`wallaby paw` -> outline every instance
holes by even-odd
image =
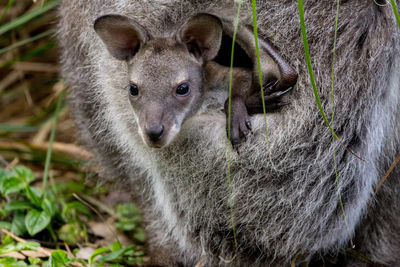
[[[252,128],[250,117],[248,113],[243,99],[239,97],[235,97],[237,98],[232,98],[231,105],[230,136],[230,140],[234,149],[237,150],[239,144],[245,141],[247,137],[251,132]],[[229,137],[228,130],[229,121],[228,114],[228,108],[226,103],[225,105],[225,111],[227,119],[227,134]]]
[[[290,104],[290,102],[282,100],[282,97],[293,89],[293,87],[285,88],[281,90],[277,89],[279,86],[278,81],[273,81],[264,86],[264,101],[267,112],[274,111],[286,105]],[[247,110],[249,114],[254,114],[263,113],[263,106],[262,99],[260,91],[257,91],[252,94],[246,99],[246,104]]]

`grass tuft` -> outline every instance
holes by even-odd
[[[43,183],[42,187],[44,192],[47,185],[48,174],[50,166],[50,162],[52,153],[52,149],[55,137],[55,134],[59,115],[64,97],[64,90],[61,92],[57,102],[56,108],[54,116],[52,128],[51,130],[49,144],[46,156],[44,173],[43,176]]]
[[[51,1],[47,2],[42,6],[36,9],[31,12],[24,15],[0,27],[0,35],[4,34],[4,33],[16,28],[39,16],[45,13],[59,4],[60,0],[53,0],[55,1]]]
[[[336,134],[335,132],[328,121],[324,111],[323,110],[320,99],[318,91],[316,85],[312,67],[310,54],[309,49],[305,23],[304,16],[303,2],[302,0],[298,0],[298,7],[299,11],[300,23],[302,35],[304,47],[305,56],[307,64],[310,80],[313,90],[316,102],[318,106],[318,108],[322,116],[325,123],[331,132],[333,137],[344,147],[344,149],[360,160],[365,161],[364,159],[357,155],[346,146],[345,146]]]
[[[258,41],[257,21],[256,14],[256,1],[252,0],[252,6],[253,26],[255,42],[255,46],[257,59],[257,67],[261,92],[261,96],[263,109],[264,122],[266,135],[267,145],[268,152],[270,149],[269,134],[267,124],[266,113],[266,109],[264,95],[263,85],[261,69],[260,59]]]
[[[234,217],[233,208],[232,190],[231,181],[231,171],[230,173],[231,167],[231,132],[230,134],[231,126],[231,105],[232,91],[233,73],[234,51],[237,31],[239,22],[241,6],[242,4],[242,0],[240,0],[238,3],[237,11],[234,23],[234,28],[232,40],[231,56],[229,76],[229,85],[228,108],[228,137],[227,166],[228,189],[228,193],[231,218],[232,230],[233,232],[235,248],[238,247]]]

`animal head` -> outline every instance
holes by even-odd
[[[98,18],[94,24],[94,29],[112,56],[128,63],[128,74],[129,80],[126,85],[127,93],[139,126],[139,133],[146,144],[151,147],[159,147],[167,146],[178,134],[183,123],[195,113],[201,104],[203,92],[203,67],[206,62],[213,59],[217,54],[220,48],[222,33],[222,25],[219,19],[209,14],[199,14],[192,17],[185,23],[170,37],[154,38],[145,28],[135,21],[127,17],[119,15],[106,15]]]

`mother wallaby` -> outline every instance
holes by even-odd
[[[232,1],[157,0],[153,1],[63,0],[59,10],[59,38],[62,49],[63,75],[71,89],[71,103],[84,140],[103,167],[103,176],[130,187],[143,209],[147,222],[150,249],[156,256],[154,262],[165,266],[177,265],[192,266],[201,261],[202,266],[228,265],[233,266],[276,266],[305,261],[318,266],[335,262],[341,266],[359,266],[377,263],[393,266],[400,263],[400,166],[396,167],[376,196],[376,201],[369,205],[375,188],[400,151],[400,33],[390,6],[371,0],[354,0],[342,1],[340,8],[335,66],[335,82],[333,87],[334,129],[344,144],[366,161],[361,161],[344,150],[332,137],[319,113],[308,78],[300,29],[297,1],[270,0],[257,2],[259,34],[279,47],[281,53],[297,70],[299,74],[297,86],[290,96],[291,104],[278,113],[267,114],[270,146],[268,151],[263,116],[259,115],[252,116],[253,134],[240,146],[240,153],[232,153],[230,160],[233,215],[237,239],[236,249],[232,227],[227,178],[227,147],[223,106],[224,98],[212,97],[218,94],[218,88],[213,92],[198,113],[184,123],[175,139],[169,146],[158,149],[146,146],[138,133],[138,127],[127,94],[128,71],[125,63],[112,57],[93,28],[95,19],[106,14],[119,14],[133,19],[149,30],[152,36],[167,36],[195,14],[220,11],[227,15],[236,13],[236,4]],[[336,1],[305,0],[304,4],[308,38],[318,88],[323,106],[328,116],[332,116],[331,93],[331,75]],[[363,261],[339,253],[349,247],[350,238],[354,240],[355,250],[364,256]],[[243,7],[240,24],[252,25],[250,6],[247,2]],[[346,217],[345,222],[339,201],[333,156],[335,151],[338,179]]]

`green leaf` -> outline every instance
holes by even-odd
[[[5,230],[11,231],[12,225],[10,222],[2,221],[0,221],[0,229],[7,229]]]
[[[54,200],[47,198],[46,198],[42,201],[41,205],[42,209],[50,215],[50,217],[52,217],[58,212],[58,208]]]
[[[122,204],[118,204],[116,207],[116,211],[122,215],[125,216],[130,216],[133,214],[140,214],[140,211],[138,207],[133,203],[126,203]]]
[[[118,250],[111,253],[105,255],[96,260],[96,262],[101,263],[99,264],[105,263],[111,261],[117,260],[119,258],[124,254],[129,251],[135,250],[136,246],[130,246],[130,247],[123,249]]]
[[[85,187],[84,183],[80,182],[79,183],[74,181],[74,179],[73,181],[72,179],[67,181],[67,185],[68,191],[69,189],[71,193],[72,192],[76,193],[84,191],[86,187]]]
[[[146,235],[145,231],[141,228],[136,228],[134,233],[133,236],[135,239],[136,240],[142,243],[144,243],[146,240]]]
[[[0,203],[0,219],[2,219],[6,218],[9,214],[10,212],[5,209],[4,207],[4,203]]]
[[[30,210],[35,208],[35,206],[31,203],[27,201],[12,201],[14,202],[10,202],[5,205],[5,210],[9,211],[18,210]]]
[[[18,176],[21,180],[25,182],[25,185],[29,185],[29,183],[33,182],[35,179],[33,172],[29,169],[23,166],[15,166],[17,167],[13,168],[14,171]]]
[[[7,235],[3,235],[2,238],[2,242],[0,246],[1,247],[3,247],[9,244],[13,243],[13,240],[11,236]]]
[[[122,246],[120,242],[117,241],[113,243],[111,247],[111,251],[114,251],[112,252],[122,249]]]
[[[15,235],[20,236],[24,235],[25,234],[27,230],[25,224],[25,217],[24,213],[20,211],[16,211],[14,214],[14,216],[12,222],[11,230]]]
[[[25,225],[28,232],[31,236],[33,236],[44,229],[45,228],[49,225],[51,218],[49,214],[47,212],[43,211],[42,211],[33,210],[29,211],[25,218]]]
[[[18,251],[23,250],[28,250],[37,251],[40,246],[40,244],[36,242],[29,241],[27,242],[20,242],[17,244],[18,250]]]
[[[95,257],[99,255],[110,251],[110,249],[102,247],[101,247],[97,249],[96,249],[90,257],[89,260],[89,265],[90,265],[94,262],[95,258]]]
[[[37,251],[40,244],[35,242],[18,242],[18,243],[11,241],[13,242],[7,242],[6,244],[2,244],[0,248],[0,255],[7,253],[13,252],[17,252],[23,250],[28,250]]]
[[[13,174],[9,171],[4,169],[0,169],[0,185],[1,183],[5,178],[13,176]]]
[[[70,261],[67,255],[67,253],[61,250],[57,250],[57,251],[51,253],[51,258],[50,256],[49,262],[51,267],[63,267],[63,266],[67,267],[69,266],[68,264]]]
[[[41,207],[41,199],[43,194],[42,193],[40,190],[34,187],[26,186],[26,195],[29,200],[37,207]]]
[[[15,177],[8,177],[3,180],[3,181],[1,190],[3,195],[6,196],[11,193],[13,193],[17,192],[21,190],[25,187],[24,184],[19,178]]]
[[[17,261],[17,260],[11,257],[7,257],[3,258],[0,258],[0,267],[23,267],[28,266],[25,262],[21,261]]]
[[[33,266],[31,265],[38,265],[43,262],[42,261],[40,258],[33,258],[29,257],[28,259],[31,267]]]
[[[81,203],[77,201],[73,201],[65,205],[63,209],[62,214],[63,218],[67,221],[75,220],[77,216],[77,211],[81,212],[84,215],[90,219],[91,217],[91,215],[88,209]]]
[[[84,225],[78,222],[73,222],[75,223],[66,224],[61,227],[58,231],[58,238],[68,243],[69,244],[74,245],[81,241],[84,241],[88,236],[86,228]]]
[[[0,255],[1,255],[15,251],[18,251],[17,245],[13,242],[11,243],[10,243],[1,247],[0,250]]]

